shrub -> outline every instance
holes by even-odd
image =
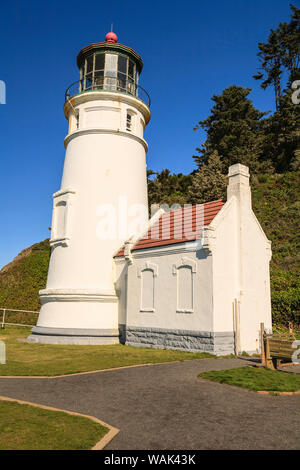
[[[273,322],[276,323],[287,324],[288,322],[292,322],[296,324],[300,324],[300,288],[291,288],[285,291],[276,291],[272,292],[271,298],[272,302],[272,314]]]

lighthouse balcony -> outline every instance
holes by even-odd
[[[66,102],[71,98],[76,95],[92,91],[105,91],[128,94],[142,101],[150,108],[150,96],[145,90],[126,74],[118,72],[118,76],[113,76],[109,74],[104,74],[103,70],[95,71],[95,73],[89,77],[87,76],[71,84],[67,89],[65,95],[65,100]]]

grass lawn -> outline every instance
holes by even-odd
[[[34,343],[29,343],[18,341],[18,338],[24,338],[28,337],[30,333],[30,329],[25,327],[20,327],[6,326],[5,329],[0,329],[0,340],[4,341],[6,345],[6,364],[0,364],[0,376],[16,375],[23,376],[30,376],[34,375],[47,376],[60,375],[106,369],[132,365],[164,362],[193,359],[201,359],[215,356],[208,353],[195,353],[173,350],[166,350],[150,348],[140,348],[116,344],[117,345],[53,345]]]
[[[73,416],[63,412],[46,410],[28,405],[12,402],[0,401],[0,450],[89,450],[108,432],[107,428],[87,418],[78,416]]]
[[[264,368],[263,367],[259,368],[248,366],[234,369],[218,371],[205,372],[198,375],[199,377],[226,384],[233,385],[257,391],[269,391],[292,392],[300,390],[300,374],[286,372],[275,370],[275,371]]]

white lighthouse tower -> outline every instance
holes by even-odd
[[[29,338],[33,341],[52,343],[81,344],[110,344],[119,342],[118,317],[118,298],[115,291],[113,255],[130,235],[130,219],[138,209],[144,224],[147,218],[146,142],[143,137],[144,129],[150,118],[150,100],[148,94],[139,86],[139,78],[143,64],[139,55],[129,47],[117,43],[117,36],[112,32],[107,34],[105,42],[91,44],[80,51],[76,60],[80,71],[80,79],[68,88],[63,111],[70,127],[65,140],[66,152],[61,187],[53,196],[53,212],[50,244],[51,254],[46,290],[39,291],[42,305],[37,324]]]

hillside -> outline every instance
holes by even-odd
[[[300,256],[299,218],[300,202],[300,172],[288,172],[283,174],[265,175],[257,175],[251,183],[252,191],[253,209],[267,236],[272,242],[271,279],[273,322],[280,323],[291,321],[300,324],[300,280],[299,276]]]
[[[38,293],[39,290],[45,287],[47,275],[50,254],[49,239],[43,241],[23,250],[12,262],[2,268],[0,272],[0,307],[15,308],[25,310],[31,310],[38,311],[40,308],[40,303]],[[13,319],[10,313],[10,320],[19,322],[21,318],[16,318],[15,314]],[[31,324],[33,316],[31,314],[27,319],[27,323]]]
[[[300,263],[299,244],[299,229],[300,189],[300,172],[290,172],[282,174],[254,176],[251,181],[253,206],[256,215],[263,227],[267,236],[272,242],[271,278],[273,318],[276,323],[285,323],[289,321],[300,323],[300,314],[299,309],[300,295],[299,267]],[[45,288],[50,252],[48,239],[24,250],[9,264],[0,270],[0,307],[15,308],[33,310],[39,310],[40,306],[38,294],[39,289]]]

